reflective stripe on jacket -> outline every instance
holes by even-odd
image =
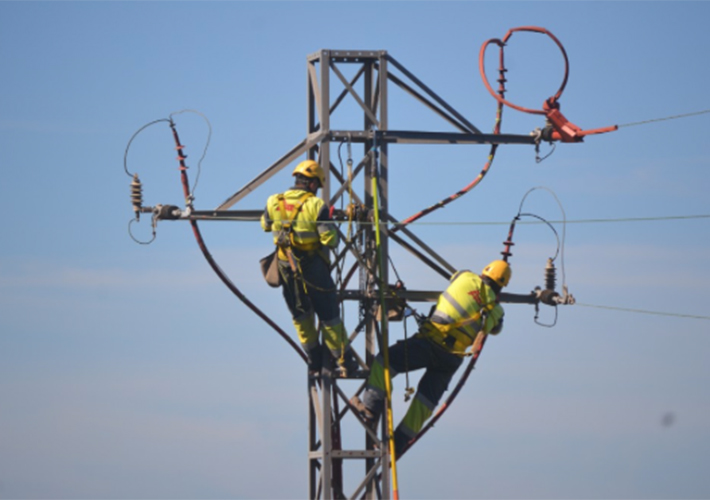
[[[284,226],[284,221],[289,222],[296,212],[296,217],[291,223],[291,244],[296,250],[309,251],[318,250],[321,246],[334,247],[338,244],[338,233],[330,218],[328,208],[324,201],[305,190],[294,188],[282,194],[276,194],[269,197],[266,204],[266,208],[261,218],[261,225],[264,231],[272,231],[274,243],[278,244],[279,236]],[[281,210],[281,199],[282,195],[285,214]],[[303,205],[298,209],[299,201]]]
[[[500,330],[496,329],[504,314],[504,310],[496,301],[496,296],[491,287],[484,283],[478,275],[469,271],[460,271],[452,276],[450,284],[444,292],[439,296],[435,310],[432,316],[422,327],[422,332],[436,343],[457,354],[462,354],[474,341],[478,332],[482,329],[486,333],[497,334]]]

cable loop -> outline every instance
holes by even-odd
[[[569,71],[569,61],[565,50],[562,44],[554,35],[544,28],[531,26],[524,26],[509,30],[502,40],[496,39],[491,39],[485,42],[482,47],[479,54],[479,70],[486,88],[493,97],[500,103],[522,112],[533,114],[547,115],[548,111],[547,109],[536,110],[517,105],[496,94],[492,88],[487,78],[485,70],[485,52],[489,45],[494,44],[498,45],[500,49],[500,60],[503,61],[504,48],[514,32],[531,32],[544,34],[551,38],[559,48],[563,56],[565,69],[563,80],[557,92],[545,101],[546,105],[554,108],[558,107],[557,101],[561,96],[567,84]]]
[[[170,120],[163,118],[150,122],[143,126],[134,133],[128,142],[124,154],[124,170],[129,177],[133,177],[135,175],[129,171],[127,165],[127,159],[129,150],[134,139],[145,129],[157,123],[164,122],[170,122]]]
[[[142,241],[136,238],[133,234],[131,227],[133,223],[138,222],[138,219],[131,219],[128,224],[128,233],[132,240],[139,244],[143,245],[147,245],[153,242],[156,238],[156,225],[154,221],[152,224],[153,230],[151,239],[147,241]]]

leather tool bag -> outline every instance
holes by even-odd
[[[278,261],[277,250],[276,250],[259,260],[263,276],[268,285],[274,288],[280,287],[282,283],[280,274],[278,268]]]

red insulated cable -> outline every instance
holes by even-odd
[[[397,458],[398,460],[402,456],[430,429],[431,429],[438,420],[452,404],[461,390],[475,366],[476,363],[484,347],[487,336],[482,339],[481,345],[477,352],[474,353],[465,370],[452,392],[429,421],[407,445]]]
[[[486,76],[484,58],[487,47],[493,43],[500,46],[501,60],[504,48],[513,33],[520,31],[523,32],[532,32],[544,34],[551,38],[559,48],[563,56],[564,60],[565,68],[563,80],[557,92],[546,101],[550,103],[554,103],[559,99],[565,88],[567,83],[569,71],[569,61],[565,50],[562,44],[554,35],[544,28],[532,26],[521,27],[510,29],[502,40],[496,39],[492,39],[485,42],[482,47],[479,54],[479,70],[485,86],[491,95],[500,103],[522,112],[545,115],[547,114],[547,110],[538,110],[527,108],[513,104],[494,92]]]
[[[407,225],[436,210],[443,207],[462,196],[466,194],[479,184],[488,172],[493,162],[499,144],[492,144],[490,150],[487,162],[476,178],[463,188],[455,193],[444,199],[397,223],[394,227],[390,229],[390,233],[395,233]],[[499,88],[497,92],[502,99],[506,90],[505,87],[505,69],[502,49],[500,54],[499,79]],[[495,124],[493,134],[500,134],[501,129],[503,105],[504,100],[501,100],[498,105]],[[496,42],[502,44],[500,41],[490,41],[486,43]]]

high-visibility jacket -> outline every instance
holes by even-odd
[[[261,218],[261,225],[264,231],[272,231],[274,236],[274,242],[279,248],[279,258],[287,261],[282,238],[286,238],[292,248],[304,252],[315,252],[324,246],[334,248],[338,243],[338,233],[330,218],[328,208],[324,201],[307,191],[295,187],[285,192],[270,196],[267,201],[265,210]]]
[[[472,345],[479,331],[483,330],[485,333],[498,334],[502,328],[503,308],[496,302],[497,298],[493,289],[482,280],[480,276],[470,271],[459,271],[452,276],[450,283],[446,290],[439,296],[435,310],[432,315],[422,328],[422,333],[451,352],[462,354]]]

